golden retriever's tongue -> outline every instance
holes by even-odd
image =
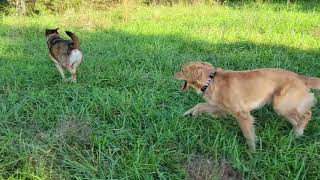
[[[182,91],[186,91],[187,87],[187,81],[184,81],[181,88]]]

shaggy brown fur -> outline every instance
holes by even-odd
[[[177,72],[174,77],[178,80],[185,80],[183,90],[187,90],[190,87],[194,88],[199,94],[203,93],[203,97],[207,103],[199,103],[191,109],[187,111],[184,115],[194,115],[202,113],[209,113],[215,115],[230,114],[236,118],[245,137],[250,150],[255,151],[255,144],[256,138],[253,124],[254,120],[250,113],[253,110],[262,107],[267,103],[271,103],[277,113],[285,117],[293,126],[294,132],[296,136],[301,136],[306,126],[311,118],[311,113],[310,108],[315,102],[314,96],[309,89],[320,89],[320,78],[303,76],[283,69],[269,68],[258,69],[246,71],[231,71],[213,67],[211,64],[204,62],[193,62],[183,66],[181,71]],[[208,80],[209,73],[217,72],[215,78],[204,93],[200,90]]]
[[[78,38],[74,33],[67,31],[66,30],[66,34],[73,40],[63,40],[60,36],[58,32],[59,27],[56,29],[46,29],[45,35],[46,35],[49,54],[56,67],[64,81],[67,81],[62,67],[64,67],[70,72],[71,76],[71,80],[76,83],[76,71],[78,66],[82,61],[82,54],[80,50],[80,42]]]

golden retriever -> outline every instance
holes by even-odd
[[[192,62],[183,66],[181,71],[175,74],[175,79],[185,81],[181,90],[186,90],[190,87],[194,88],[198,94],[202,94],[207,103],[200,103],[183,114],[186,115],[195,115],[203,113],[208,113],[213,115],[230,114],[235,117],[239,124],[250,150],[255,152],[255,144],[256,138],[253,125],[254,119],[250,113],[253,110],[261,107],[268,103],[272,103],[274,110],[279,114],[285,117],[293,126],[294,132],[297,137],[303,135],[303,132],[310,119],[312,114],[310,109],[315,102],[314,96],[309,89],[320,89],[320,78],[303,76],[283,69],[271,68],[266,68],[244,71],[231,71],[213,67],[211,64],[204,62]]]

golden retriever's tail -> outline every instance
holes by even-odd
[[[74,49],[80,49],[80,42],[77,36],[73,33],[69,31],[66,31],[66,34],[71,38],[73,42],[72,47]]]
[[[320,90],[320,78],[315,77],[311,77],[300,75],[299,76],[306,84],[309,88],[316,89]]]

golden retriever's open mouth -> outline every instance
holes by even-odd
[[[186,91],[188,86],[186,79],[185,81],[184,79],[181,89],[182,91]]]

